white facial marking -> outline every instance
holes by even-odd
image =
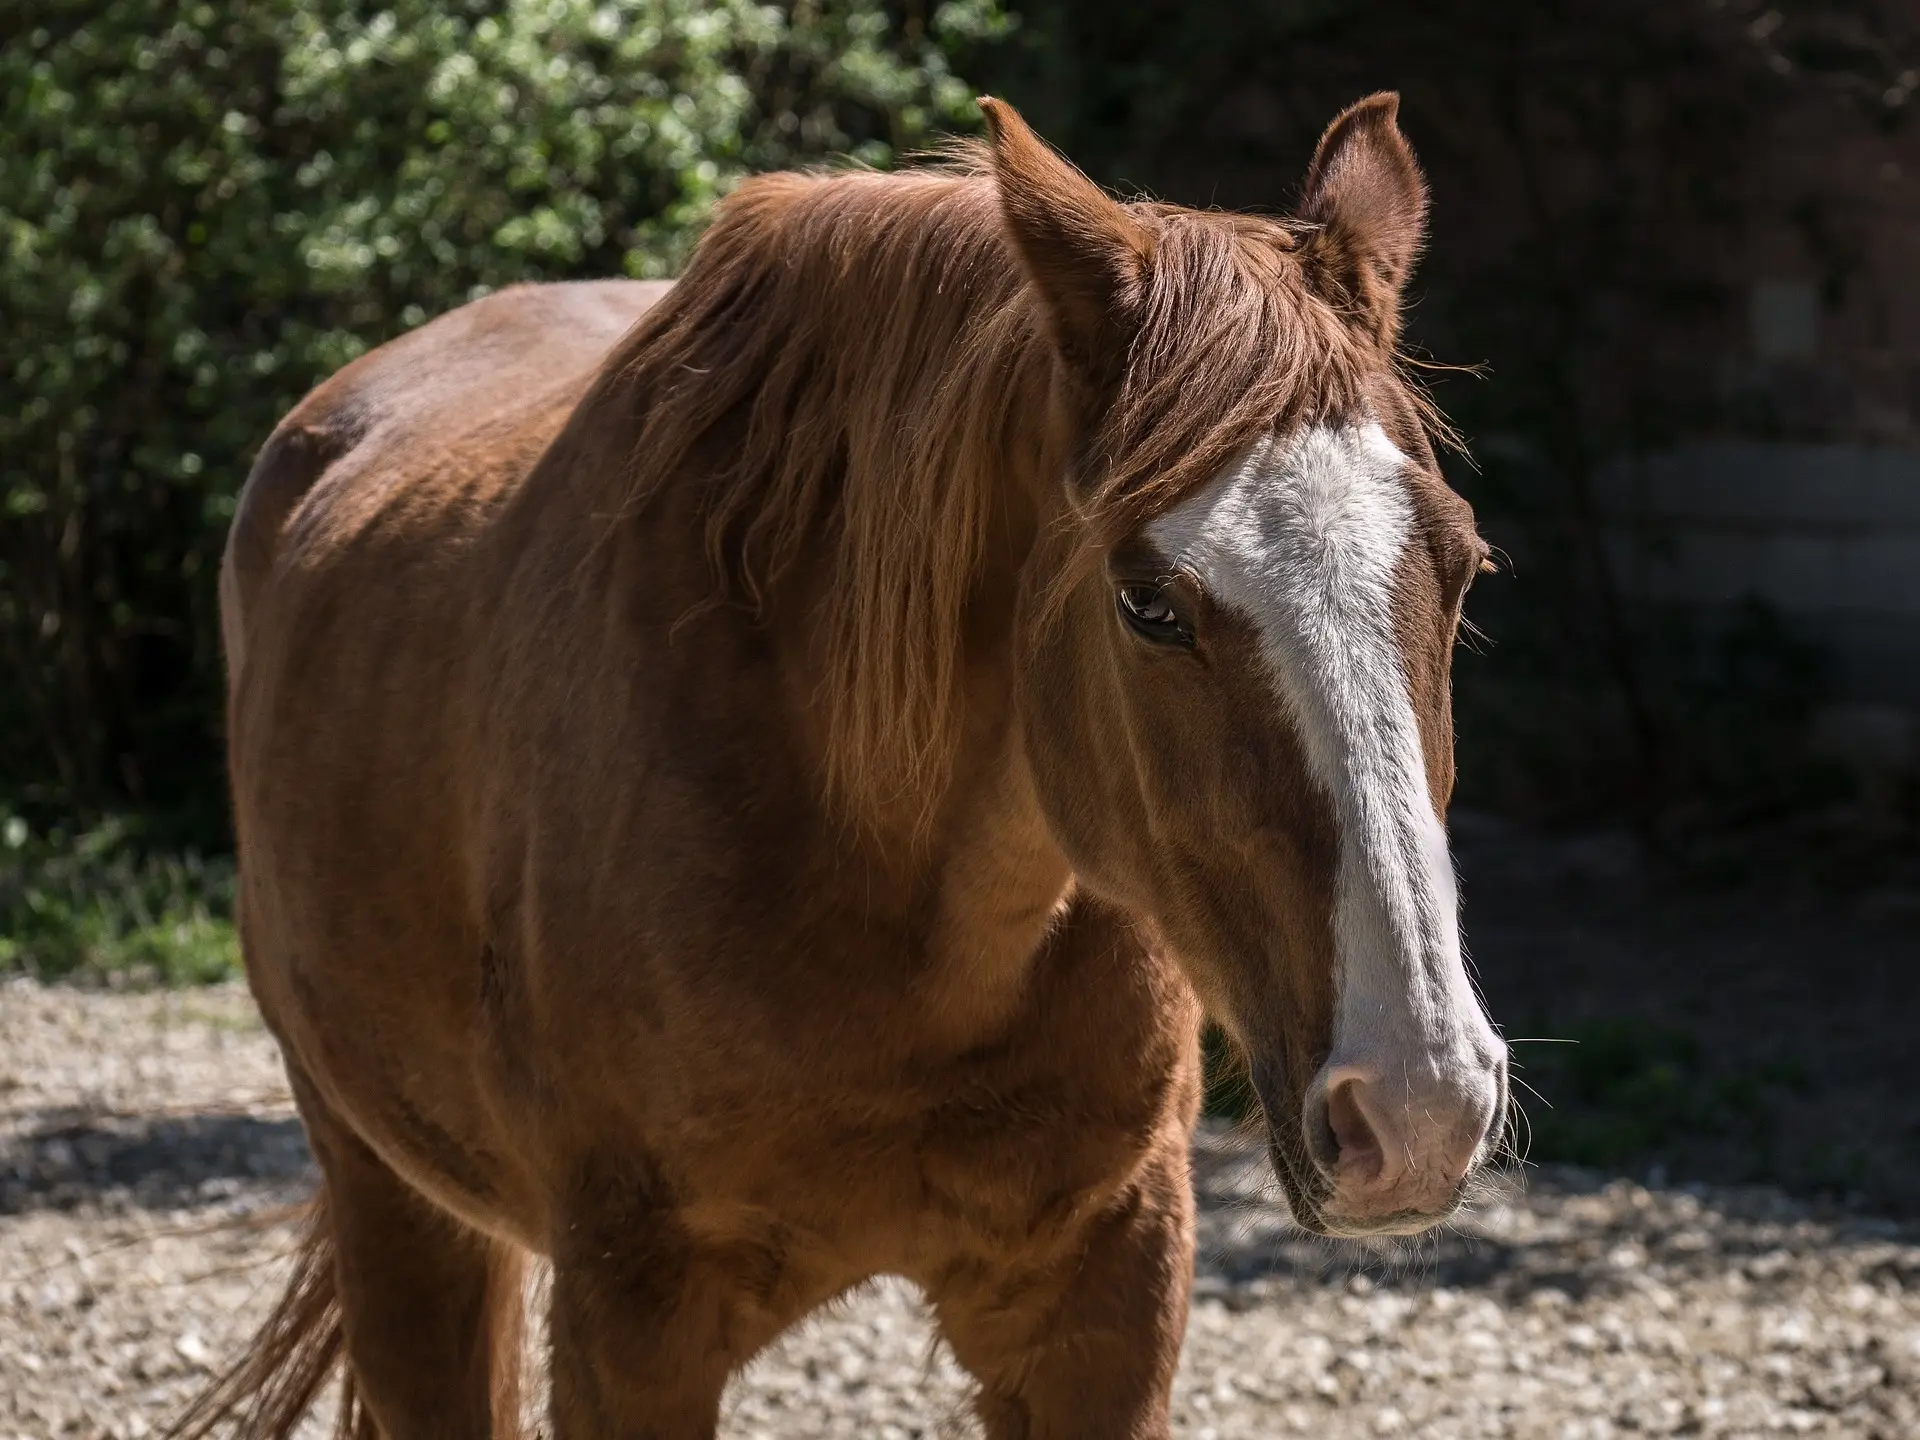
[[[1493,1103],[1492,1059],[1502,1052],[1466,976],[1460,950],[1454,880],[1445,833],[1434,811],[1393,616],[1394,577],[1415,525],[1402,473],[1407,461],[1376,422],[1343,427],[1315,426],[1257,444],[1211,483],[1147,527],[1148,538],[1179,567],[1194,574],[1215,602],[1239,612],[1255,624],[1281,700],[1298,729],[1312,773],[1332,802],[1342,841],[1334,929],[1338,968],[1335,1037],[1326,1075],[1346,1066],[1375,1067],[1387,1056],[1406,1073],[1379,1077],[1411,1105],[1439,1095],[1485,1095],[1487,1115]]]

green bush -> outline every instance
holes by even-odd
[[[1750,1179],[1774,1173],[1776,1130],[1784,1103],[1809,1093],[1812,1082],[1803,1064],[1790,1057],[1763,1062],[1717,1060],[1704,1052],[1700,1039],[1686,1028],[1617,1016],[1584,1020],[1567,1026],[1560,1041],[1517,1041],[1516,1074],[1522,1082],[1521,1105],[1527,1117],[1518,1137],[1525,1157],[1535,1163],[1560,1162],[1613,1170],[1656,1162],[1671,1165],[1677,1175],[1688,1175],[1704,1142],[1732,1143],[1753,1167]],[[1829,1176],[1807,1176],[1824,1185]]]
[[[993,38],[1006,24],[994,0],[960,0],[893,20],[881,0],[389,0],[13,0],[0,29],[0,567],[0,658],[15,681],[0,693],[0,788],[36,818],[125,804],[198,812],[187,833],[217,840],[224,829],[217,742],[219,671],[212,581],[236,488],[270,427],[313,383],[369,347],[487,290],[520,280],[672,272],[717,196],[746,172],[846,152],[872,164],[971,118],[970,94],[949,68],[950,48]]]
[[[0,973],[25,972],[39,978],[177,984],[207,983],[239,974],[239,953],[232,922],[234,869],[230,859],[148,850],[136,828],[122,820],[108,821],[83,834],[35,833],[24,818],[10,815],[0,822]]]

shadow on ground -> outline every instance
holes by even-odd
[[[312,1183],[313,1169],[299,1121],[237,1113],[197,1113],[155,1116],[56,1113],[39,1115],[26,1130],[0,1141],[0,1216],[104,1202],[144,1209],[179,1209],[223,1200],[246,1190],[283,1190]]]
[[[1409,1240],[1354,1244],[1320,1240],[1292,1227],[1261,1143],[1244,1129],[1207,1121],[1196,1138],[1194,1173],[1200,1215],[1196,1293],[1234,1304],[1257,1303],[1281,1291],[1343,1284],[1360,1289],[1439,1286],[1484,1292],[1510,1303],[1554,1291],[1576,1302],[1645,1284],[1650,1275],[1668,1282],[1738,1266],[1764,1287],[1778,1256],[1862,1245],[1887,1246],[1896,1287],[1920,1289],[1920,1251],[1910,1248],[1915,1228],[1832,1204],[1810,1204],[1771,1190],[1650,1189],[1594,1171],[1556,1165],[1529,1176],[1524,1198],[1516,1184],[1440,1232]],[[0,1144],[0,1215],[94,1207],[166,1211],[238,1204],[248,1209],[304,1199],[316,1177],[297,1119],[211,1112],[151,1116],[52,1111]]]
[[[1441,1230],[1407,1240],[1335,1243],[1294,1229],[1260,1150],[1219,1124],[1208,1124],[1195,1143],[1195,1183],[1200,1212],[1196,1294],[1244,1304],[1289,1289],[1347,1283],[1363,1294],[1377,1288],[1437,1286],[1487,1292],[1511,1304],[1551,1291],[1575,1302],[1643,1287],[1653,1278],[1666,1285],[1737,1269],[1761,1290],[1784,1274],[1786,1257],[1867,1246],[1886,1250],[1889,1282],[1902,1289],[1920,1288],[1920,1252],[1910,1248],[1920,1228],[1833,1204],[1807,1203],[1769,1187],[1649,1189],[1628,1180],[1570,1166],[1550,1166],[1493,1196]]]

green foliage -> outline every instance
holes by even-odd
[[[0,570],[0,655],[15,681],[0,694],[0,785],[38,814],[121,803],[202,807],[201,835],[218,835],[218,658],[212,581],[235,491],[272,424],[315,382],[371,346],[485,291],[519,281],[673,271],[717,197],[746,172],[846,153],[873,165],[971,118],[970,93],[949,67],[949,48],[992,40],[1007,26],[994,0],[958,0],[895,25],[881,0],[389,0],[20,0],[8,7],[0,56]]]
[[[1522,1099],[1529,1122],[1522,1139],[1529,1161],[1573,1163],[1612,1170],[1660,1158],[1683,1166],[1689,1146],[1699,1141],[1732,1137],[1752,1160],[1757,1173],[1766,1173],[1780,1101],[1807,1089],[1811,1080],[1799,1062],[1782,1060],[1730,1071],[1708,1066],[1697,1037],[1681,1028],[1613,1017],[1571,1027],[1564,1042],[1527,1044],[1516,1054],[1517,1072],[1527,1083]]]
[[[1616,1168],[1658,1150],[1669,1134],[1697,1125],[1699,1046],[1687,1033],[1615,1020],[1585,1026],[1564,1045],[1546,1046],[1547,1055],[1528,1054],[1527,1081],[1545,1097],[1545,1104],[1532,1108],[1532,1157]]]
[[[123,821],[109,821],[78,837],[57,831],[36,836],[22,816],[0,820],[0,974],[18,970],[40,978],[171,984],[211,983],[239,973],[239,954],[231,921],[235,873],[230,860],[148,850],[138,832]]]

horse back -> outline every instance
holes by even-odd
[[[435,450],[482,431],[519,439],[465,474],[466,484],[504,488],[526,473],[528,444],[538,453],[557,431],[608,350],[624,331],[671,288],[669,282],[595,281],[511,287],[461,307],[362,356],[317,387],[279,423],[257,457],[237,500],[223,563],[221,591],[222,637],[230,672],[238,671],[244,656],[251,603],[273,569],[286,525],[323,478],[346,463],[361,478],[408,474]]]

